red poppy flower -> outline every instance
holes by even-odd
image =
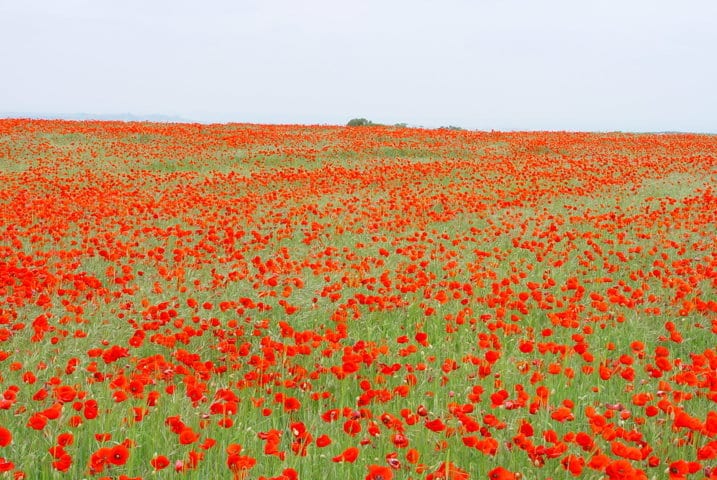
[[[42,430],[47,424],[48,418],[44,415],[40,413],[36,413],[31,416],[29,420],[27,425],[31,428],[37,430]]]
[[[446,427],[444,423],[439,419],[435,419],[430,421],[426,421],[425,426],[430,430],[437,432],[445,430]]]
[[[52,467],[56,470],[60,472],[67,472],[71,468],[72,462],[72,457],[68,454],[64,454],[57,459],[51,462]]]
[[[700,463],[696,462],[688,462],[683,460],[679,460],[671,463],[668,468],[667,472],[669,476],[669,480],[687,480],[687,475],[694,474],[702,468]]]
[[[187,445],[195,442],[199,439],[200,435],[195,432],[189,427],[184,427],[181,431],[179,435],[179,442],[183,445]]]
[[[8,472],[14,469],[15,468],[15,464],[11,461],[4,459],[6,458],[0,457],[0,472]]]
[[[582,457],[574,455],[568,455],[561,460],[561,464],[565,470],[569,471],[573,476],[579,476],[581,473],[585,464],[585,461]]]
[[[389,467],[378,465],[368,465],[368,473],[364,480],[393,480],[393,471]]]
[[[327,435],[323,435],[319,436],[316,440],[316,445],[321,448],[327,446],[331,444],[331,438]]]
[[[58,445],[64,446],[68,446],[73,444],[74,442],[74,435],[70,432],[64,432],[66,433],[59,434],[57,440]]]
[[[7,428],[1,427],[0,428],[0,447],[5,447],[11,444],[12,442],[12,434]]]
[[[411,464],[416,464],[418,461],[420,457],[420,453],[416,449],[412,448],[406,452],[406,460]]]
[[[608,464],[605,469],[605,473],[608,477],[609,480],[647,480],[647,477],[644,471],[635,469],[629,461],[625,460],[617,460]]]
[[[106,466],[112,463],[112,459],[113,449],[108,447],[102,447],[91,455],[89,464],[90,472],[93,474],[97,474],[102,472]]]
[[[488,472],[488,478],[491,480],[517,480],[518,477],[512,472],[500,466],[495,468]]]
[[[470,477],[468,473],[450,462],[443,462],[438,468],[438,469],[426,476],[426,480],[436,480],[440,479],[453,480],[469,480]]]
[[[227,465],[230,470],[234,472],[245,471],[253,468],[256,463],[256,459],[248,456],[243,456],[236,454],[229,454],[227,458]]]
[[[353,463],[357,458],[359,454],[359,449],[356,447],[350,447],[340,454],[340,455],[333,457],[332,462],[344,462]]]
[[[99,410],[97,401],[93,399],[85,401],[83,413],[86,419],[91,420],[97,417]]]
[[[110,462],[114,465],[123,465],[126,463],[129,456],[129,450],[125,445],[120,444],[115,446],[111,449],[110,458]]]
[[[159,455],[155,457],[150,461],[151,466],[156,470],[161,470],[169,466],[170,462],[168,458],[163,455]]]

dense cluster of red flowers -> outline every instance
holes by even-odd
[[[92,477],[133,480],[181,475],[239,479],[292,480],[328,475],[371,480],[435,479],[604,478],[717,479],[717,221],[717,141],[712,136],[477,132],[376,127],[363,128],[238,125],[170,125],[106,122],[0,120],[0,471],[15,479]]]

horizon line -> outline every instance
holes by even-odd
[[[238,120],[220,121],[197,120],[177,115],[161,114],[137,114],[129,112],[121,113],[87,113],[83,112],[73,113],[6,112],[5,112],[0,112],[0,120],[48,120],[81,121],[115,121],[127,123],[139,123],[143,122],[154,123],[180,124],[223,125],[239,124],[250,125],[273,125],[277,126],[306,125],[346,127],[346,124],[330,123],[295,123],[242,121]],[[400,122],[395,124],[385,123],[372,123],[372,126],[376,126],[433,130],[447,129],[480,132],[553,132],[592,133],[664,134],[703,135],[717,135],[717,131],[663,130],[632,130],[612,129],[598,130],[514,128],[508,129],[490,129],[470,128],[451,125],[434,127]]]

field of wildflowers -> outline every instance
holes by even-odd
[[[335,478],[377,480],[436,479],[717,479],[717,137],[704,135],[474,132],[381,127],[218,125],[0,120],[0,479],[300,479]]]

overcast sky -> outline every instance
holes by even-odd
[[[453,125],[480,130],[596,130],[717,132],[717,0],[544,0],[392,0],[197,0],[0,0],[0,112],[113,114],[120,113],[173,115],[196,121],[270,123],[343,124],[357,116],[383,123],[405,123],[430,127]]]

